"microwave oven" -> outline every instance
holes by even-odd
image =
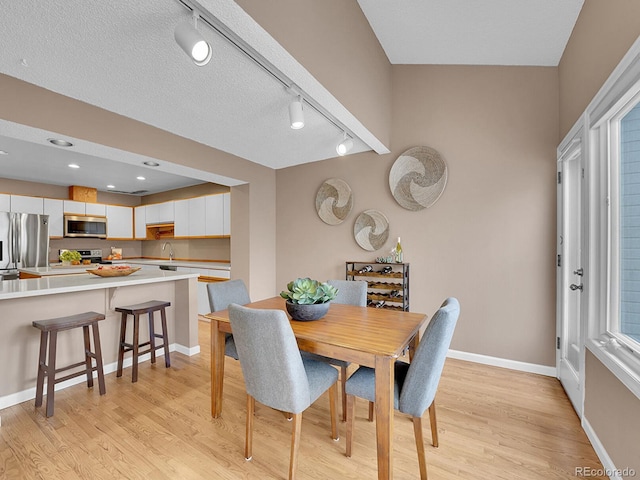
[[[77,238],[77,237],[94,238],[107,238],[107,217],[100,217],[76,215],[64,215],[64,237]]]

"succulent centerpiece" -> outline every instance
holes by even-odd
[[[306,321],[317,320],[323,317],[329,309],[330,301],[334,299],[338,291],[335,287],[327,283],[323,283],[309,278],[299,278],[287,284],[287,290],[281,291],[280,296],[286,299],[286,308],[290,316],[295,320]]]

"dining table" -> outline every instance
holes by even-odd
[[[378,479],[389,480],[393,478],[393,463],[394,361],[408,351],[411,358],[429,318],[424,314],[392,309],[364,307],[332,303],[323,319],[312,321],[301,321],[291,320],[292,329],[301,350],[368,367],[375,368],[375,412],[377,449]],[[227,309],[205,315],[210,320],[211,336],[211,415],[217,419],[222,413],[225,344],[225,333],[232,333]],[[285,299],[277,296],[247,304],[249,308],[286,310]]]

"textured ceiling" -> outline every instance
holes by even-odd
[[[0,72],[64,95],[92,104],[274,169],[335,157],[335,146],[340,137],[340,129],[306,104],[304,129],[292,131],[288,125],[288,105],[292,98],[282,84],[209,26],[200,24],[200,31],[213,47],[214,57],[206,67],[196,67],[174,41],[174,26],[190,17],[190,10],[179,0],[139,0],[132,2],[69,0],[3,0],[0,21]],[[494,0],[485,3],[474,0],[358,0],[361,7],[392,63],[556,65],[580,10],[583,0]],[[273,65],[305,93],[306,97],[355,136],[353,153],[368,150],[384,153],[389,150],[232,0],[183,0],[197,6],[209,20],[220,23],[254,53]],[[7,156],[0,156],[3,177],[65,184],[65,158],[46,141],[57,132],[44,132],[0,120],[0,150],[13,151]],[[130,183],[144,158],[74,139],[74,154],[87,154],[89,163],[102,159],[102,169],[122,173],[114,182],[105,178],[80,180],[85,184],[106,191],[104,184],[118,182],[120,191],[138,191],[138,183]],[[171,184],[170,174],[144,186],[148,191],[177,188],[197,179],[234,186],[239,181],[164,163],[155,172],[178,175]],[[47,169],[39,168],[36,156],[49,158]],[[25,168],[15,168],[14,153]],[[27,154],[28,141],[37,153]],[[11,144],[10,138],[23,141]]]
[[[491,0],[487,1],[469,0],[357,0],[392,64],[451,64],[557,66],[570,36],[583,4],[585,0]]]

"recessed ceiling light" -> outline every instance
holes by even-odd
[[[3,150],[0,150],[0,155],[9,155],[9,153]]]
[[[158,167],[159,165],[159,163],[152,161],[145,161],[144,164],[145,165],[152,167]]]
[[[137,178],[137,180],[143,180],[147,179],[143,176],[139,176],[135,178]]]
[[[79,165],[75,164],[69,164],[68,167],[71,168],[77,169],[80,168]]]
[[[62,139],[57,139],[51,138],[47,140],[54,145],[62,147],[69,147],[73,146],[73,144],[67,141]]]
[[[107,188],[109,189],[113,189],[116,187],[113,185],[107,185]]]

